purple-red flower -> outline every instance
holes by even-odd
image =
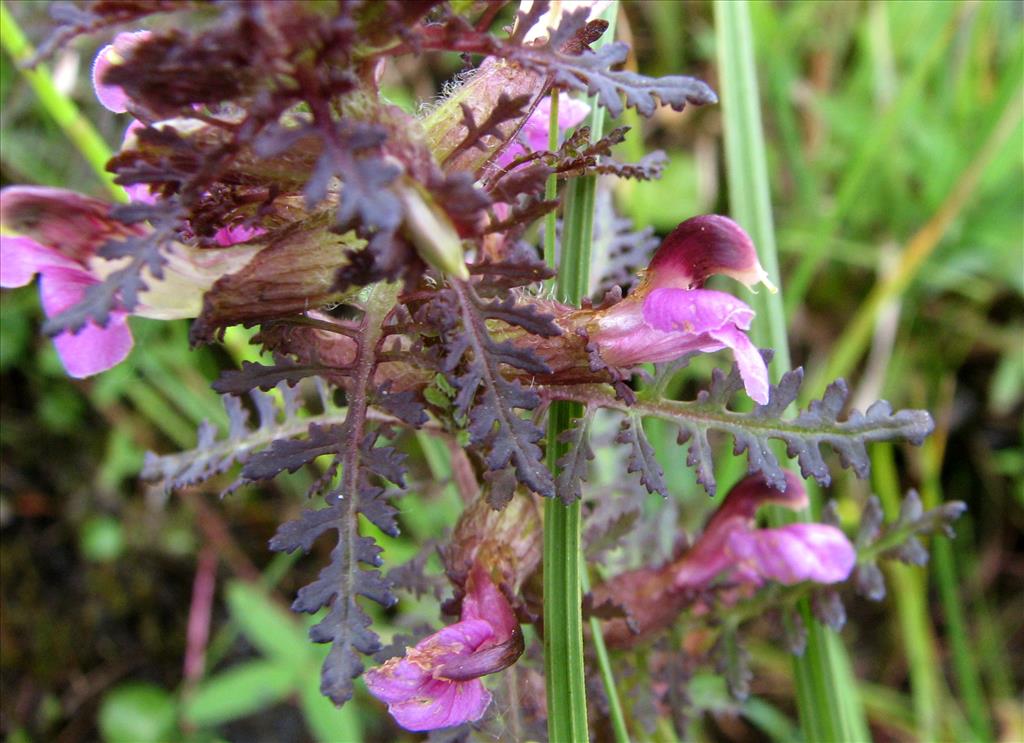
[[[677,560],[657,568],[647,567],[625,572],[596,587],[592,595],[595,607],[610,601],[626,610],[629,620],[615,619],[605,623],[605,639],[612,647],[629,647],[671,624],[684,609],[700,612],[702,592],[718,587],[727,589],[718,596],[724,602],[734,601],[769,580],[788,585],[809,581],[826,584],[836,583],[847,579],[856,562],[856,551],[843,532],[832,526],[814,523],[801,523],[775,528],[757,528],[755,517],[760,506],[771,504],[797,509],[807,505],[807,496],[802,480],[787,472],[785,493],[771,488],[761,474],[747,477],[732,489],[693,546]]]
[[[143,30],[134,32],[125,32],[117,34],[112,43],[104,47],[98,52],[92,68],[92,80],[96,95],[100,103],[109,110],[116,113],[123,113],[128,111],[130,100],[124,90],[119,86],[105,83],[104,78],[111,67],[123,64],[134,47],[150,38],[151,32]]]
[[[41,304],[47,317],[57,316],[82,300],[89,286],[99,283],[124,264],[120,261],[107,261],[96,254],[105,242],[145,234],[147,227],[124,225],[109,216],[110,204],[66,190],[43,187],[15,186],[0,191],[0,286],[7,288],[27,285],[39,273]],[[202,296],[220,276],[243,268],[261,246],[249,245],[207,250],[179,243],[166,247],[167,264],[159,281],[147,275],[147,289],[142,292],[132,314],[159,319],[196,318],[202,307]],[[55,347],[68,374],[79,379],[114,367],[128,355],[133,343],[125,310],[114,309],[103,327],[90,321],[77,332],[64,331],[54,338]],[[237,231],[225,238],[240,236]]]
[[[449,727],[481,719],[492,697],[479,677],[503,670],[516,661],[523,650],[522,634],[508,601],[478,562],[469,575],[460,621],[434,633],[407,650],[404,657],[390,659],[381,666],[367,671],[364,676],[369,691],[388,705],[389,712],[401,726],[409,730],[420,731]]]
[[[820,583],[836,583],[847,579],[856,562],[856,551],[842,531],[833,526],[814,523],[798,523],[776,528],[756,528],[755,515],[760,506],[772,503],[796,510],[807,505],[807,495],[802,481],[792,473],[786,473],[787,486],[784,493],[769,486],[761,474],[749,476],[732,489],[694,546],[674,567],[674,583],[677,588],[702,588],[719,576],[727,574],[736,582],[759,585],[767,579],[790,585],[809,580]]]
[[[57,315],[81,301],[88,286],[99,281],[80,265],[60,253],[43,247],[26,237],[0,235],[0,286],[7,288],[27,285],[36,274],[40,274],[40,294],[42,307],[48,318]],[[102,327],[90,321],[76,335],[65,331],[54,338],[56,349],[69,375],[77,378],[86,377],[112,367],[121,362],[128,355],[133,343],[125,312],[111,312],[107,325]]]
[[[750,286],[761,281],[774,290],[758,261],[756,251],[748,235],[733,220],[717,215],[705,215],[686,220],[666,237],[653,258],[639,286],[630,296],[606,310],[595,313],[586,326],[587,336],[595,342],[604,361],[612,366],[629,366],[646,362],[666,362],[692,352],[711,352],[731,348],[749,397],[762,404],[767,403],[769,385],[766,364],[746,334],[755,313],[749,306],[727,293],[699,288],[711,274],[725,274]]]

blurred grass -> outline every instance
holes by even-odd
[[[846,375],[856,394],[934,411],[942,439],[920,451],[893,446],[874,450],[875,476],[869,485],[838,476],[832,490],[844,514],[855,513],[872,487],[892,507],[907,487],[917,486],[928,502],[961,498],[971,507],[952,542],[936,539],[930,569],[896,568],[883,605],[848,600],[849,624],[843,633],[873,736],[880,740],[1021,739],[1024,725],[1017,719],[1024,671],[1022,533],[1024,526],[1024,451],[1021,428],[1024,364],[1024,145],[1019,110],[1024,61],[1021,5],[1007,2],[749,4],[770,192],[793,364],[803,365],[818,388],[832,371]],[[206,417],[223,424],[223,410],[207,383],[244,348],[188,350],[186,324],[132,321],[138,344],[127,364],[91,381],[66,379],[48,341],[39,336],[40,313],[33,287],[0,294],[0,415],[0,590],[0,733],[10,740],[95,740],[100,702],[123,681],[146,682],[173,693],[180,683],[185,621],[197,553],[212,533],[200,513],[220,518],[231,543],[223,546],[222,579],[254,567],[270,600],[282,606],[318,565],[316,556],[292,566],[264,550],[274,526],[301,503],[302,478],[196,508],[186,499],[153,497],[134,478],[143,453],[193,445],[195,423]],[[722,166],[723,111],[712,107],[631,122],[651,146],[629,143],[633,153],[664,146],[672,159],[666,181],[622,187],[619,203],[629,215],[664,232],[699,210],[726,210],[729,174]],[[102,194],[105,188],[5,55],[0,62],[0,181],[36,182]],[[621,26],[635,41],[638,69],[650,73],[690,72],[719,83],[710,3],[626,3]],[[795,693],[787,656],[756,643],[753,724],[777,741],[792,734]],[[125,123],[92,102],[86,74],[99,39],[62,49],[53,67],[60,93],[75,103],[112,146]],[[395,561],[455,516],[460,499],[450,486],[440,502],[425,492],[400,503],[406,535],[389,548]],[[313,736],[294,702],[285,702],[266,714],[224,729],[224,737],[272,740]],[[253,657],[218,597],[210,673]],[[681,522],[692,528],[711,505],[683,468],[668,468]],[[700,740],[748,740],[754,729],[713,711],[693,729]],[[34,42],[46,33],[45,3],[8,4]],[[407,445],[421,478],[445,479],[444,456]],[[357,706],[367,740],[389,739],[377,705]],[[700,359],[678,386],[688,396],[721,359]],[[418,90],[434,85],[426,68],[412,72]],[[740,476],[743,460],[726,465],[722,485]]]

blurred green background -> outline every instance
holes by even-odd
[[[892,512],[905,488],[918,488],[927,504],[959,498],[970,505],[953,542],[936,538],[930,568],[894,567],[884,603],[850,598],[845,638],[876,740],[1024,740],[1020,694],[1024,675],[1024,442],[1024,132],[1020,123],[1024,74],[1024,6],[1015,2],[759,2],[750,5],[778,247],[794,364],[806,367],[813,393],[836,375],[849,379],[858,408],[878,398],[932,411],[938,428],[923,448],[876,446],[870,483],[837,474],[832,492],[851,526],[867,494],[878,493]],[[339,713],[315,693],[321,650],[305,641],[305,623],[284,609],[321,563],[270,556],[265,544],[277,525],[301,506],[307,473],[218,500],[215,486],[168,497],[148,491],[136,478],[145,451],[168,452],[194,445],[194,427],[205,418],[224,426],[227,418],[208,382],[250,351],[238,335],[227,348],[188,349],[186,324],[132,320],[137,345],[127,362],[100,377],[80,382],[66,377],[41,327],[37,290],[34,286],[0,293],[0,600],[0,733],[9,741],[390,740],[394,733],[379,704],[360,697]],[[720,107],[637,120],[621,155],[631,159],[659,146],[671,161],[661,182],[617,186],[617,202],[639,227],[652,225],[663,234],[692,214],[728,210]],[[45,183],[103,196],[103,184],[45,111],[7,54],[0,57],[0,178],[3,183]],[[694,73],[717,86],[712,6],[704,2],[626,2],[618,34],[634,46],[636,68],[648,74]],[[697,740],[790,739],[795,718],[790,665],[775,642],[754,640],[754,704],[742,709],[709,692],[691,732]],[[126,123],[94,102],[88,75],[92,57],[106,39],[78,39],[49,61],[58,89],[76,102],[113,148]],[[387,74],[388,95],[400,104],[431,97],[462,62],[439,55],[428,62],[400,58]],[[211,584],[214,592],[205,670],[182,678],[189,615]],[[455,521],[450,499],[427,525],[408,523],[404,538],[387,542],[387,559],[398,563],[416,550],[418,538]],[[712,505],[685,473],[675,473],[680,521],[692,527]],[[48,33],[47,2],[6,3],[33,42]],[[400,610],[437,624],[431,608],[403,603]],[[692,385],[717,362],[700,360]],[[740,476],[742,460],[723,473],[726,483]]]

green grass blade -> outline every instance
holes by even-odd
[[[753,51],[754,47],[748,4],[743,0],[717,0],[714,7],[720,80],[731,210],[735,219],[748,230],[758,248],[761,262],[772,281],[781,288],[772,217],[771,202]],[[858,741],[869,739],[869,733],[855,682],[844,649],[836,635],[813,620],[805,601],[801,609],[808,628],[808,646],[804,656],[794,660],[797,689],[797,702],[805,740]],[[782,295],[761,292],[752,303],[759,314],[750,334],[757,345],[774,347],[773,378],[777,378],[791,366]]]
[[[938,535],[932,538],[932,575],[937,586],[945,622],[945,631],[951,655],[954,678],[973,738],[982,743],[994,739],[992,727],[978,666],[980,656],[972,646],[965,611],[952,543],[946,536]],[[925,443],[920,456],[923,479],[922,488],[922,500],[926,508],[934,508],[943,502],[940,474],[945,445],[944,437],[937,435]]]
[[[911,693],[918,736],[922,740],[936,740],[939,728],[940,714],[944,702],[938,675],[940,667],[934,636],[928,611],[927,576],[920,568],[893,563],[886,570],[890,584],[889,591],[895,606],[907,662]],[[872,477],[874,488],[882,503],[887,520],[893,520],[898,516],[901,497],[892,444],[876,444],[872,452]]]
[[[987,169],[1012,134],[1019,130],[1024,112],[1024,101],[1018,93],[1011,96],[1002,113],[976,154],[936,213],[908,241],[892,274],[878,282],[864,301],[836,344],[824,369],[811,376],[802,391],[802,398],[806,400],[820,395],[831,380],[848,374],[853,370],[868,346],[879,313],[888,300],[903,293],[916,277],[947,231],[965,207],[978,187]]]

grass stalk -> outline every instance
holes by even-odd
[[[544,562],[545,674],[548,710],[548,731],[550,740],[585,743],[589,740],[584,666],[581,606],[582,595],[580,513],[580,501],[567,506],[556,498],[545,502],[544,523]],[[549,215],[545,231],[545,258],[556,270],[555,295],[560,301],[577,306],[588,291],[596,177],[586,176],[571,180],[566,189],[560,257],[556,266],[554,215]],[[576,403],[556,402],[549,411],[546,461],[553,472],[557,471],[557,462],[567,448],[558,438],[584,410]],[[553,90],[549,134],[549,147],[554,150],[558,144],[558,90]],[[591,99],[591,137],[596,140],[602,136],[604,111]],[[605,681],[610,698],[616,695],[607,656],[604,652]],[[617,4],[613,3],[606,13],[611,25],[604,38],[613,38]],[[547,198],[554,195],[553,177],[547,184]]]
[[[945,621],[945,635],[948,640],[952,664],[953,677],[973,740],[983,743],[994,739],[992,725],[980,677],[978,662],[980,655],[972,645],[965,609],[965,599],[962,595],[952,541],[943,535],[935,535],[931,543],[931,572],[938,591],[939,599]],[[941,483],[941,470],[947,441],[948,421],[944,421],[934,435],[926,441],[920,452],[922,480],[921,495],[925,508],[934,508],[944,502]]]
[[[748,4],[745,0],[717,0],[714,5],[718,61],[724,122],[730,205],[734,218],[748,230],[758,248],[761,263],[773,282],[781,287],[771,208],[771,201],[754,58],[754,44]],[[808,629],[808,646],[804,656],[794,659],[798,707],[805,740],[856,741],[869,739],[869,735],[856,684],[844,649],[837,636],[812,618],[805,601],[800,608]],[[777,295],[764,292],[753,298],[758,317],[751,331],[752,340],[759,346],[775,348],[772,378],[776,379],[791,366],[781,290]],[[806,520],[810,514],[804,513],[799,516]]]
[[[938,676],[940,667],[934,634],[928,612],[927,575],[920,568],[891,562],[886,571],[890,584],[890,594],[895,607],[906,657],[917,736],[922,740],[937,740],[944,701]],[[887,520],[893,520],[898,516],[901,496],[892,444],[881,443],[875,445],[872,452],[872,477],[874,488],[882,503]]]

